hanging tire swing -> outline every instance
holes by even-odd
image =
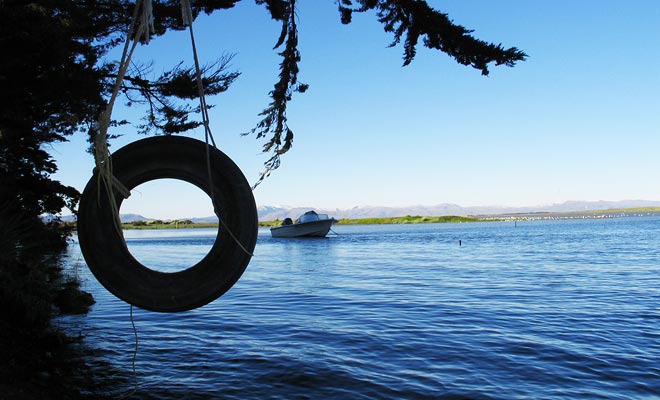
[[[143,265],[131,255],[122,236],[115,223],[115,217],[109,200],[114,199],[118,210],[124,198],[116,188],[110,197],[104,185],[99,185],[99,175],[97,169],[84,189],[79,206],[78,223],[78,236],[83,255],[92,273],[105,288],[119,298],[135,306],[148,310],[160,312],[176,312],[190,310],[204,305],[216,299],[229,290],[240,277],[250,261],[257,240],[258,220],[255,202],[250,186],[240,170],[228,156],[213,147],[208,148],[210,167],[213,172],[213,179],[209,179],[206,154],[207,146],[204,142],[186,137],[160,136],[140,140],[117,150],[112,156],[112,171],[115,178],[129,190],[148,181],[167,178],[180,180],[193,184],[213,198],[216,212],[221,221],[216,239],[209,253],[198,263],[184,270],[171,273],[155,271]]]

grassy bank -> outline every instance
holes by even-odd
[[[69,337],[53,323],[53,318],[65,314],[85,314],[94,301],[90,294],[80,290],[80,282],[76,276],[67,272],[62,264],[65,247],[64,231],[60,234],[50,231],[42,221],[28,218],[5,208],[0,211],[0,299],[3,309],[0,321],[0,399],[81,399],[90,397],[82,394],[95,384],[91,371],[82,360],[80,338]]]
[[[343,219],[339,220],[338,224],[343,225],[355,225],[378,224],[411,224],[434,223],[453,223],[474,222],[481,221],[478,219],[469,217],[453,216],[405,216],[403,217],[369,218],[355,219]]]
[[[218,223],[204,222],[200,222],[196,223],[189,220],[177,221],[179,220],[171,221],[163,221],[158,220],[154,221],[136,221],[122,224],[122,229],[179,229],[202,228],[218,228]]]
[[[474,222],[481,221],[480,219],[467,217],[453,216],[405,216],[401,217],[373,218],[351,219],[342,219],[337,222],[341,225],[356,225],[379,224],[409,224],[432,223],[451,223]],[[123,229],[179,229],[202,228],[217,228],[219,223],[195,223],[189,220],[165,222],[156,220],[157,221],[138,221],[122,224]],[[264,227],[275,226],[280,226],[283,222],[278,219],[270,221],[260,221],[258,225]]]
[[[594,217],[605,214],[610,215],[619,214],[623,216],[632,216],[645,214],[660,213],[660,207],[645,207],[641,208],[614,209],[585,211],[559,212],[527,213],[506,214],[482,216],[476,218],[472,217],[452,216],[409,216],[376,218],[344,219],[338,220],[339,225],[393,224],[447,223],[456,223],[486,221],[494,221],[508,219],[526,219],[530,216],[542,216],[550,218],[564,218],[574,216]],[[122,224],[124,229],[177,229],[200,228],[218,228],[218,223],[195,223],[190,220],[181,220],[169,221],[156,220],[152,221],[138,221]],[[282,220],[277,219],[269,221],[260,221],[259,226],[265,227],[282,225]]]

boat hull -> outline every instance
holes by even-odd
[[[326,220],[322,220],[299,223],[270,228],[272,237],[317,237],[325,237],[329,231],[332,225],[336,221],[333,219],[328,219]]]

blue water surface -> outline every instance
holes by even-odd
[[[204,307],[184,313],[165,314],[133,309],[140,344],[136,359],[137,390],[130,398],[153,399],[660,399],[660,217],[639,217],[607,219],[412,225],[334,226],[336,234],[324,239],[274,239],[265,228],[260,230],[254,258],[237,284],[221,298]],[[85,289],[92,292],[98,302],[87,317],[62,317],[60,325],[85,337],[85,345],[93,349],[87,362],[111,368],[125,386],[116,388],[118,395],[133,388],[132,360],[135,343],[128,305],[109,294],[90,274],[75,242],[71,247],[69,267],[83,279]],[[145,265],[164,271],[184,269],[202,258],[213,244],[217,230],[177,230],[125,231],[129,248]]]

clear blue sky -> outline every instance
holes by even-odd
[[[402,68],[402,47],[388,48],[391,39],[372,14],[355,14],[353,24],[341,25],[334,0],[300,0],[298,9],[301,62],[300,80],[311,88],[293,99],[288,112],[289,124],[296,134],[293,149],[282,158],[282,166],[254,191],[257,204],[341,208],[370,205],[379,206],[433,205],[437,204],[527,206],[551,204],[571,200],[660,199],[660,1],[560,0],[549,1],[503,0],[428,1],[431,6],[450,15],[454,22],[474,30],[475,37],[525,51],[530,57],[513,68],[492,66],[488,78],[471,68],[459,65],[445,54],[420,47],[412,65]],[[232,67],[243,74],[227,93],[207,100],[216,106],[211,112],[211,126],[220,148],[237,163],[251,183],[256,181],[267,156],[260,154],[262,142],[239,135],[255,126],[278,74],[279,58],[273,48],[279,33],[279,25],[270,19],[265,9],[245,0],[233,9],[196,20],[197,47],[203,62],[215,60],[221,53],[236,53]],[[156,182],[139,187],[122,207],[121,213],[137,212],[152,218],[180,218],[212,215],[210,201],[200,191],[178,182]],[[51,152],[61,168],[54,178],[82,190],[94,165],[81,135],[68,143],[55,145]],[[137,49],[136,60],[153,61],[156,74],[182,61],[193,63],[188,33],[176,31]],[[125,126],[114,132],[125,135],[112,143],[114,150],[141,137]],[[135,118],[135,111],[118,106],[112,116]],[[203,140],[202,129],[187,134]]]

